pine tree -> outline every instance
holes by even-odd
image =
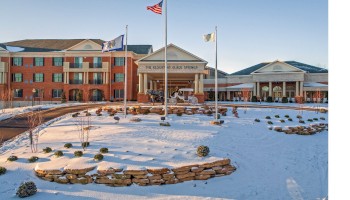
[[[61,103],[66,103],[67,102],[65,92],[63,91],[61,95]]]

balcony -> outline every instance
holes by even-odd
[[[69,63],[69,68],[82,68],[83,64],[84,63]]]
[[[101,79],[97,79],[93,80],[89,80],[89,84],[91,84],[98,85],[103,84],[103,80]]]
[[[6,62],[0,62],[0,72],[8,72],[8,66]]]
[[[102,68],[102,63],[89,63],[89,68]]]
[[[72,79],[74,80],[69,80],[69,84],[83,84],[83,80],[76,80]]]

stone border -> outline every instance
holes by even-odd
[[[133,184],[136,184],[140,186],[154,185],[173,184],[194,180],[206,180],[210,178],[229,175],[236,170],[236,167],[232,166],[230,159],[224,159],[209,163],[189,165],[169,169],[169,168],[152,168],[141,170],[127,170],[111,168],[107,170],[98,170],[97,174],[87,175],[88,172],[93,171],[95,167],[83,169],[67,169],[63,171],[59,170],[44,170],[36,169],[35,174],[40,178],[47,181],[60,183],[63,184],[86,184],[90,183],[103,184],[110,186],[129,186]]]

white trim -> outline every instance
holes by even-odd
[[[102,48],[101,44],[99,44],[95,42],[90,39],[84,39],[84,40],[66,49],[65,49],[61,51],[66,51],[70,50],[79,45],[83,43],[83,42],[90,41],[101,46]],[[102,52],[102,49],[101,50]]]
[[[257,72],[270,66],[274,64],[279,63],[284,64],[297,70],[297,71],[306,73],[306,71],[300,69],[289,64],[282,61],[277,60],[275,61],[274,61],[265,65],[262,67],[252,72],[251,74],[257,74]],[[287,70],[286,72],[282,72],[284,73],[288,73]],[[263,74],[269,74],[267,73],[263,72],[265,73]],[[274,72],[277,73],[279,72]],[[292,73],[294,72],[289,72]]]

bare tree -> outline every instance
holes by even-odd
[[[32,111],[27,115],[27,121],[29,129],[29,136],[31,148],[32,153],[36,153],[38,149],[39,134],[42,129],[42,128],[38,126],[41,125],[43,121],[42,114],[41,110],[36,112]]]
[[[8,108],[12,107],[13,103],[13,94],[11,89],[4,89],[2,93],[0,95],[1,100],[2,104],[1,109],[2,113],[4,113],[6,108]]]
[[[76,116],[75,118],[75,122],[76,128],[78,132],[78,136],[80,141],[82,145],[83,150],[85,151],[88,145],[89,139],[89,135],[91,127],[91,118],[87,113],[89,112],[85,113],[87,114],[86,116]]]
[[[318,114],[319,113],[320,105],[319,106],[321,99],[321,93],[319,89],[318,88],[314,96],[316,100],[316,113]]]
[[[247,88],[242,88],[241,91],[243,99],[245,103],[244,108],[245,108],[244,112],[246,115],[247,109],[247,103],[249,98],[250,90]]]

